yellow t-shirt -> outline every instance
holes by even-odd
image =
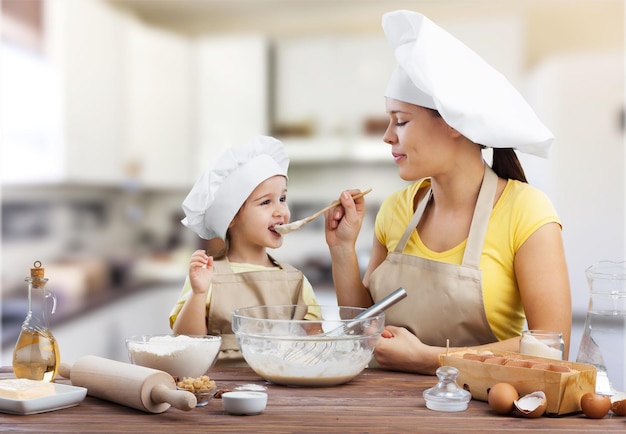
[[[532,233],[545,224],[553,222],[562,224],[549,198],[541,191],[526,183],[509,179],[507,185],[492,211],[480,262],[482,273],[482,290],[487,319],[496,337],[501,340],[521,335],[525,317],[514,270],[514,262],[515,254]],[[384,201],[376,218],[375,233],[378,240],[390,252],[394,250],[414,214],[413,199],[420,188],[429,186],[429,182],[418,181],[405,189],[395,192]],[[412,232],[403,253],[443,262],[461,265],[467,239],[449,251],[437,252],[431,250],[423,244],[416,230]]]
[[[169,316],[170,327],[171,329],[179,313],[192,291],[191,285],[188,275],[180,295]],[[272,271],[281,272],[282,270],[277,267],[267,267],[246,263],[229,262],[231,269],[234,274],[254,271],[264,271],[268,270]],[[305,303],[309,306],[317,306],[317,301],[312,286],[304,274],[303,276],[302,295]],[[320,309],[311,309],[305,317],[307,319],[318,319],[320,316]],[[207,296],[206,308],[208,312],[211,298],[212,285],[208,288]]]

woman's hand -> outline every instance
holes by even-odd
[[[444,348],[432,347],[424,344],[413,334],[404,327],[386,326],[381,336],[376,345],[374,356],[380,367],[384,369],[433,375],[438,367],[438,357],[440,353],[444,352]]]
[[[194,294],[207,294],[210,285],[213,273],[213,256],[208,256],[204,250],[196,250],[192,255],[190,260],[189,275],[191,286]]]
[[[356,190],[343,191],[340,197],[341,205],[333,208],[325,213],[325,227],[326,241],[329,247],[333,247],[344,244],[355,245],[359,233],[362,225],[365,212],[365,201],[363,197],[355,200],[351,196],[360,192]]]

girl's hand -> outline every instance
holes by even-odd
[[[213,272],[213,256],[208,256],[204,250],[196,250],[191,257],[189,271],[189,276],[192,289],[194,294],[206,294],[211,283]]]
[[[438,359],[439,349],[424,344],[413,334],[404,327],[386,326],[384,331],[381,333],[381,337],[376,344],[374,356],[380,367],[385,369],[433,375],[438,367]]]
[[[341,205],[333,208],[325,213],[325,227],[326,241],[329,247],[336,246],[345,243],[353,245],[355,244],[360,231],[365,213],[365,201],[363,197],[353,200],[352,195],[360,192],[357,190],[349,190],[342,193],[340,197]]]

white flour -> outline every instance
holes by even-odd
[[[163,335],[165,336],[154,336],[145,342],[128,342],[128,348],[131,361],[135,364],[164,371],[175,377],[197,377],[202,375],[210,368],[219,351],[221,340],[210,341],[205,339],[181,335],[175,336]]]
[[[257,341],[243,346],[243,356],[250,366],[260,375],[267,380],[279,384],[302,386],[326,386],[340,384],[348,381],[360,373],[367,365],[371,359],[373,352],[373,347],[355,340],[338,340],[333,343],[332,350],[328,357],[310,365],[309,361],[296,359],[291,361],[285,360],[285,355],[294,349],[292,342],[281,342],[266,346],[261,344]],[[300,348],[304,357],[312,352],[319,351],[318,345],[323,345],[329,341],[321,342],[309,341],[304,348]]]

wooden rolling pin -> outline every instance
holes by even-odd
[[[193,409],[197,403],[195,395],[188,391],[176,390],[176,385],[173,377],[166,372],[149,368],[90,355],[82,357],[72,365],[62,363],[59,368],[59,375],[69,379],[73,385],[87,388],[87,394],[92,396],[151,413],[161,413],[165,411],[171,406],[186,411]]]

